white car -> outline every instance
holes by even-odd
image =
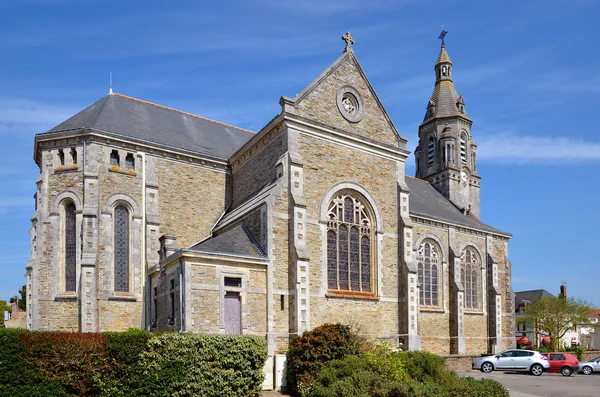
[[[537,351],[516,349],[514,350],[508,350],[495,355],[484,356],[474,359],[472,365],[472,369],[478,369],[483,372],[488,373],[494,370],[513,371],[519,371],[528,372],[533,375],[538,376],[550,368],[550,364],[546,357]]]
[[[579,370],[578,372],[588,375],[592,374],[594,372],[599,373],[600,371],[600,357],[597,357],[592,360],[585,362],[581,362],[579,365]]]

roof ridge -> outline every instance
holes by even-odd
[[[240,223],[242,229],[247,236],[248,238],[254,246],[259,252],[261,254],[264,256],[267,256],[265,252],[262,249],[254,237],[244,223]]]
[[[424,182],[428,184],[430,184],[430,182],[426,180],[420,178],[407,175],[404,176],[407,178],[409,178],[417,180]]]
[[[194,114],[173,108],[151,102],[122,94],[113,92],[111,95],[117,96],[142,103],[151,105],[168,110],[177,112],[185,115],[204,120],[208,121],[225,126],[235,128],[249,133],[256,134],[256,132],[229,124]]]

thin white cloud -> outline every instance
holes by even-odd
[[[479,161],[507,164],[555,164],[600,162],[600,142],[586,141],[567,137],[527,136],[520,136],[513,133],[501,133],[477,138],[478,147],[477,152],[477,157]]]
[[[348,12],[354,12],[365,9],[371,10],[376,9],[389,9],[398,8],[407,4],[420,2],[424,2],[427,0],[373,0],[369,1],[359,0],[306,0],[295,2],[291,2],[276,0],[254,0],[257,4],[266,8],[270,8],[277,7],[284,10],[296,13],[304,13],[309,12],[321,14],[336,14]]]
[[[40,102],[22,99],[4,99],[0,98],[0,130],[15,125],[32,125],[37,126],[42,125],[49,126],[53,126],[68,118],[75,114],[77,110],[69,106],[54,105]]]
[[[32,215],[34,211],[35,202],[34,204],[33,194],[28,196],[12,196],[0,198],[0,213],[7,213],[9,212],[13,214],[19,212],[25,212],[29,211]]]

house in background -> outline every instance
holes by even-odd
[[[5,320],[5,328],[16,328],[27,329],[27,317],[26,312],[18,312],[18,306],[17,302],[13,302],[11,306],[12,311],[9,315],[9,319]]]
[[[516,332],[517,340],[524,337],[531,341],[536,348],[541,345],[541,336],[538,337],[538,332],[534,325],[519,324],[519,316],[523,316],[527,306],[535,302],[541,298],[554,297],[554,295],[544,289],[538,289],[534,290],[520,291],[515,292],[515,298],[514,300],[515,304]]]
[[[526,337],[536,348],[543,344],[545,335],[542,331],[539,335],[535,325],[519,324],[518,317],[524,315],[527,306],[534,303],[541,298],[555,297],[554,295],[544,289],[536,289],[538,290],[519,291],[515,293],[516,338],[518,343],[520,338]],[[600,347],[599,335],[595,332],[596,326],[573,326],[561,339],[561,346],[567,347],[580,345],[587,348]],[[600,309],[593,309],[590,313],[590,319],[593,324],[598,324],[600,317]],[[560,297],[567,297],[567,285],[560,285]]]

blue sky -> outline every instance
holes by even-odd
[[[259,0],[204,2],[193,1],[19,0],[0,2],[0,208],[0,299],[12,297],[24,282],[24,268],[29,256],[29,228],[38,169],[32,158],[34,134],[45,131],[108,94],[109,71],[113,73],[115,91],[257,131],[280,111],[279,96],[295,96],[341,54],[344,44],[339,37],[349,29],[355,39],[355,54],[401,134],[409,140],[408,149],[415,150],[418,128],[434,83],[433,67],[439,51],[438,35],[443,23],[447,31],[446,46],[454,65],[454,82],[474,123],[472,134],[478,146],[478,172],[483,176],[481,188],[482,221],[514,234],[509,246],[514,291],[543,288],[557,295],[562,280],[567,282],[569,294],[588,300],[600,307],[599,210],[600,140],[596,117],[600,104],[600,84],[597,18],[600,13],[600,3],[592,0],[475,2],[471,1],[367,0]],[[414,159],[410,156],[407,167],[408,175],[414,175]]]

